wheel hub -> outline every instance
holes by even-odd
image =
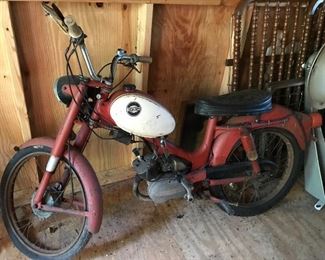
[[[39,219],[43,220],[49,218],[53,213],[54,212],[45,211],[40,209],[36,207],[34,203],[34,199],[36,192],[36,190],[33,194],[32,198],[31,203],[32,210],[34,215],[38,217]],[[53,206],[55,202],[55,201],[51,195],[50,192],[47,191],[45,197],[45,204],[49,206]]]

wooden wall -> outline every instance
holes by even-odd
[[[96,69],[110,60],[117,48],[121,47],[131,52],[136,52],[143,55],[151,53],[155,61],[149,68],[144,67],[144,75],[133,75],[129,81],[135,81],[140,88],[146,89],[171,110],[177,119],[182,118],[184,103],[197,97],[211,94],[218,95],[225,69],[224,63],[229,50],[231,25],[231,15],[239,0],[229,1],[201,1],[203,6],[175,5],[160,5],[142,4],[149,1],[124,1],[132,3],[106,3],[98,5],[92,1],[76,3],[59,2],[58,5],[65,14],[72,14],[88,35],[87,42]],[[68,39],[43,13],[39,2],[0,2],[0,16],[1,20],[0,37],[0,51],[5,54],[0,61],[0,102],[1,106],[0,119],[2,123],[0,127],[0,172],[2,172],[9,157],[13,154],[12,147],[19,144],[33,136],[55,135],[66,111],[64,106],[56,101],[52,91],[52,85],[56,78],[65,73],[64,51],[68,43]],[[93,136],[85,152],[102,180],[107,172],[114,181],[128,176],[131,159],[130,147],[108,141],[103,141]],[[177,136],[178,129],[173,136]],[[191,1],[196,4],[200,1]],[[184,4],[185,1],[177,1]],[[15,34],[16,44],[13,38]]]
[[[151,55],[152,55],[154,62],[150,67],[148,91],[166,106],[179,121],[178,127],[171,137],[178,142],[179,139],[181,123],[184,114],[185,104],[199,97],[211,95],[218,95],[220,90],[222,81],[225,74],[225,63],[231,42],[231,17],[236,5],[238,1],[228,1],[228,5],[212,6],[191,6],[169,5],[155,5],[154,12]]]
[[[30,129],[23,89],[22,81],[15,44],[13,30],[8,7],[8,3],[4,2],[0,4],[0,51],[1,55],[0,62],[0,106],[1,104],[0,115],[0,172],[2,172],[7,162],[14,152],[13,148],[31,137]]]
[[[65,74],[66,67],[64,57],[64,51],[68,44],[68,37],[62,33],[54,23],[44,15],[39,3],[35,2],[24,3],[16,2],[11,4],[11,11],[16,17],[13,21],[16,35],[22,74],[24,83],[31,128],[33,136],[55,135],[64,117],[66,110],[64,106],[57,102],[52,90],[52,85],[58,76]],[[137,19],[138,5],[109,4],[99,8],[95,4],[81,3],[59,3],[59,7],[67,14],[73,14],[76,20],[81,22],[84,31],[88,34],[87,42],[89,50],[92,56],[95,68],[99,68],[111,58],[119,46],[132,52],[136,52],[137,36]],[[93,135],[85,152],[97,172],[101,172],[130,165],[130,147],[111,141],[102,141]],[[105,136],[105,132],[101,130],[100,134]],[[26,28],[26,24],[33,25]]]

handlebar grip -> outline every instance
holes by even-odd
[[[73,17],[74,16],[68,15],[70,16],[65,17],[64,22],[68,28],[68,33],[72,38],[76,38],[76,39],[80,37],[83,33],[82,29],[78,26]]]
[[[153,60],[152,57],[148,56],[138,56],[138,62],[144,63],[148,63],[148,64],[152,63]]]

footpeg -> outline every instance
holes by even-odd
[[[234,215],[235,213],[235,212],[228,202],[224,200],[220,200],[218,203],[221,208],[229,215]]]

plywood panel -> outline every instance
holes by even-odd
[[[230,44],[231,15],[238,0],[219,2],[218,6],[155,5],[153,21],[153,32],[151,41],[151,35],[152,4],[109,4],[97,5],[93,3],[75,3],[57,2],[65,15],[73,14],[88,36],[87,43],[96,69],[111,59],[117,48],[121,47],[131,52],[137,52],[143,55],[149,55],[150,45],[154,62],[150,67],[149,92],[169,108],[178,120],[181,121],[185,102],[206,95],[217,94],[224,75],[224,64]],[[68,38],[58,30],[55,24],[45,17],[38,2],[11,2],[11,8],[14,28],[19,40],[17,44],[22,72],[27,105],[30,116],[32,136],[50,135],[54,138],[67,110],[57,102],[52,92],[52,84],[58,76],[65,74],[64,50],[68,44]],[[102,141],[93,136],[85,152],[97,172],[104,173],[120,167],[124,168],[129,166],[131,158],[130,147],[108,141]],[[134,75],[130,77],[129,82],[136,82],[139,88],[146,89],[148,67],[144,67],[145,75]],[[179,127],[173,137],[175,138],[179,132]],[[125,71],[119,74],[120,79]],[[107,134],[101,130],[102,135]]]
[[[21,78],[20,70],[17,55],[14,35],[10,18],[8,3],[6,2],[0,2],[0,51],[1,55],[0,62],[0,103],[1,107],[0,112],[0,178],[9,158],[13,155],[14,151],[13,148],[30,138],[30,130]]]
[[[180,124],[183,115],[184,103],[203,96],[212,95],[218,95],[220,86],[223,78],[225,67],[225,61],[231,41],[231,17],[236,5],[240,1],[230,1],[231,5],[223,6],[182,6],[172,5],[168,6],[160,5],[155,5],[154,11],[152,41],[152,47],[151,51],[154,61],[150,68],[149,83],[149,92],[170,109]],[[174,140],[179,134],[180,126],[173,134]]]
[[[20,51],[20,58],[28,105],[31,117],[32,135],[37,136],[49,135],[55,136],[67,110],[55,100],[52,90],[52,85],[57,77],[65,74],[65,68],[64,51],[68,44],[68,39],[51,20],[44,16],[40,4],[36,2],[23,3],[17,2],[11,4],[15,30],[18,36],[18,47]],[[138,5],[116,4],[105,4],[101,7],[89,3],[59,3],[58,5],[65,15],[72,14],[84,30],[88,37],[86,41],[96,69],[98,69],[112,58],[117,48],[121,47],[131,52],[135,52],[137,41],[137,27]],[[113,168],[130,166],[130,149],[126,146],[110,141],[103,141],[93,136],[85,152],[96,171],[103,172]],[[108,134],[102,131],[101,135]]]

